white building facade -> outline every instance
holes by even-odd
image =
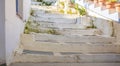
[[[17,48],[20,43],[20,34],[22,34],[24,29],[24,26],[25,22],[29,17],[30,10],[31,0],[18,0],[18,3],[17,0],[0,0],[0,15],[1,13],[0,18],[0,37],[1,35],[0,40],[0,63],[4,63],[5,61],[8,65],[10,64],[12,59],[13,59],[14,50]]]

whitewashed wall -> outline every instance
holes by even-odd
[[[7,64],[10,64],[13,58],[13,54],[16,48],[19,46],[20,42],[20,34],[22,34],[24,29],[24,24],[23,20],[20,19],[16,14],[16,0],[5,0],[6,4],[5,5],[5,13],[6,13],[5,17],[6,15],[5,20],[6,18],[5,24],[6,28],[5,26],[6,30],[5,28],[6,35],[5,33],[6,37],[5,36],[6,40],[5,38],[6,41],[6,56]],[[22,7],[26,8],[26,12],[24,9],[25,13],[24,11],[24,16],[27,16],[24,18],[29,18],[27,17],[29,12],[28,13],[27,8],[25,5]],[[26,4],[27,6],[27,3]]]
[[[30,15],[31,5],[31,0],[23,0],[23,20],[26,21],[27,21]]]
[[[4,63],[5,61],[5,1],[4,0],[0,0],[0,63]]]

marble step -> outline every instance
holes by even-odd
[[[114,53],[109,53],[103,54],[105,53],[101,54],[102,53],[98,54],[100,53],[96,54],[85,54],[73,52],[63,52],[65,53],[61,52],[57,53],[59,52],[52,52],[38,51],[24,50],[22,54],[16,54],[14,58],[14,62],[34,62],[35,64],[35,62],[39,63],[37,62],[42,63],[84,63],[82,62],[87,63],[104,63],[102,62],[107,63],[116,63],[120,62],[120,54]]]

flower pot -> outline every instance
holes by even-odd
[[[119,12],[120,12],[120,3],[116,3],[115,6],[116,11]]]
[[[116,7],[115,6],[115,2],[106,2],[106,8],[109,9]]]

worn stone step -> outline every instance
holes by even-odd
[[[36,41],[43,42],[51,42],[55,43],[53,42],[60,43],[75,43],[79,44],[80,42],[80,45],[83,41],[83,43],[87,43],[96,44],[94,43],[98,44],[96,43],[101,44],[111,44],[115,42],[115,38],[113,37],[109,37],[95,36],[86,36],[72,35],[67,34],[69,35],[56,35],[46,34],[42,34],[38,33],[40,34],[32,33],[34,34],[25,34],[21,35],[21,40],[24,44],[25,43],[29,42],[27,43]]]
[[[69,36],[65,35],[67,36],[61,35],[56,35],[42,34],[30,35],[24,34],[23,36],[22,34],[21,41],[22,45],[24,49],[34,50],[38,51],[42,50],[43,51],[47,51],[62,52],[82,52],[89,53],[93,52],[91,53],[98,52],[114,52],[112,53],[116,52],[119,53],[120,48],[119,44],[111,44],[111,42],[114,38],[101,37],[99,36],[100,37],[96,36],[71,36],[67,35]],[[105,42],[106,41],[108,42]]]
[[[81,29],[76,29],[78,28],[74,29],[74,28],[69,29],[71,28],[67,29],[66,28],[62,30],[61,30],[56,31],[60,34],[65,35],[72,35],[85,36],[100,36],[101,35],[102,36],[103,35],[101,31],[102,30],[96,29],[84,29],[82,26]]]
[[[59,53],[59,54],[55,52],[50,52],[38,51],[34,51],[27,50],[23,51],[23,54],[16,54],[15,59],[14,57],[14,62],[33,62],[48,63],[82,63],[80,62],[84,63],[82,62],[86,63],[90,62],[88,63],[104,63],[102,62],[107,63],[112,63],[110,62],[115,63],[118,62],[116,63],[120,62],[120,54],[112,53],[114,54],[109,53],[105,54],[82,54],[76,53],[78,54],[74,53],[73,53],[65,55],[65,53],[63,54],[64,53]]]
[[[85,26],[81,24],[71,24],[61,23],[57,23],[45,22],[37,22],[40,24],[39,28],[51,28],[64,29],[87,29],[87,26]]]
[[[51,43],[37,42],[32,42],[34,43],[29,44],[31,43],[27,44],[24,44],[22,45],[24,49],[32,50],[39,51],[44,51],[59,52],[75,52],[90,53],[98,53],[96,52],[102,53],[106,52],[111,53],[120,53],[119,49],[120,51],[120,45],[114,45],[108,44],[102,45],[98,44],[100,45],[90,44],[91,45],[87,44],[69,44],[55,43]]]
[[[119,66],[120,64],[120,63],[14,63],[9,66]]]
[[[69,19],[71,18],[58,18],[46,17],[32,17],[30,18],[37,22],[42,22],[40,21],[48,22],[61,23],[76,23],[76,19],[71,19],[73,18]]]
[[[58,35],[44,34],[33,34],[34,37],[35,38],[33,39],[38,41],[43,39],[43,41],[45,37],[46,40],[54,40],[61,42],[89,42],[87,43],[92,42],[100,42],[107,43],[111,43],[115,41],[115,38],[114,37],[110,37],[98,36],[85,36],[73,35],[67,34],[69,35]],[[81,32],[82,32],[82,31],[81,30]],[[52,38],[53,39],[51,39],[51,38]]]
[[[78,15],[74,15],[66,14],[61,14],[49,13],[41,13],[41,11],[39,10],[37,11],[35,11],[35,15],[36,13],[37,17],[42,18],[40,17],[46,18],[44,17],[49,18],[60,18],[63,19],[61,18],[71,19],[75,19],[79,17]]]
[[[57,11],[55,6],[38,6],[32,5],[31,8],[34,12],[34,13],[38,12],[39,13],[53,13],[60,14],[58,11],[58,9]]]
[[[79,35],[101,35],[102,33],[102,31],[98,29],[92,28],[87,28],[87,26],[80,24],[68,24],[58,23],[44,22],[37,22],[40,24],[37,29],[41,31],[44,31],[52,29],[56,31],[57,33],[62,34],[71,34],[76,35],[74,34]],[[35,23],[31,23],[31,28],[35,28],[36,30],[36,28],[34,24]]]
[[[72,62],[76,62],[75,58],[74,57],[66,56],[61,56],[47,55],[42,55],[28,54],[21,54],[23,55],[19,55],[15,56],[14,61],[15,62],[34,62],[47,63],[47,62],[52,63],[63,63]]]
[[[46,32],[51,30],[51,31],[54,31],[55,33],[53,33],[53,35],[73,35],[74,36],[74,35],[78,35],[78,36],[103,36],[103,33],[99,29],[85,29],[81,27],[81,28],[40,28],[39,30],[41,31],[40,33],[44,34],[44,33],[48,33],[49,35],[50,33]],[[52,34],[52,33],[51,34]]]

